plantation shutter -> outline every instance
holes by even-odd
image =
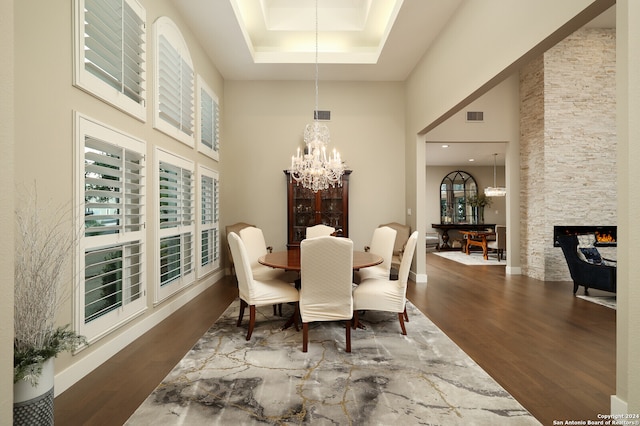
[[[191,138],[194,132],[194,108],[193,95],[194,73],[191,67],[171,44],[164,35],[160,35],[159,40],[159,111],[159,117],[166,122]]]
[[[219,151],[219,106],[216,100],[203,88],[201,91],[201,143],[208,148],[214,151]]]
[[[102,81],[140,105],[145,106],[145,45],[145,22],[137,11],[133,9],[127,0],[85,0],[84,21],[84,66],[87,71]]]
[[[200,196],[201,200],[200,221],[199,219],[201,229],[200,234],[200,256],[199,273],[203,275],[213,270],[219,266],[219,228],[218,224],[219,218],[219,213],[218,176],[216,172],[205,167],[200,167]]]
[[[142,194],[143,184],[143,155],[139,153],[102,141],[91,136],[85,134],[85,236],[91,236],[134,231],[139,231],[143,225],[142,209],[144,202]]]
[[[193,204],[193,173],[189,170],[161,161],[159,166],[160,188],[160,223],[161,229],[183,226],[188,226],[193,224],[194,207]]]

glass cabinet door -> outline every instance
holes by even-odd
[[[316,197],[313,191],[304,188],[294,184],[293,189],[293,217],[293,223],[294,241],[298,242],[305,238],[306,228],[315,224],[316,206]]]
[[[330,188],[322,192],[320,196],[321,210],[320,209],[321,218],[321,222],[338,230],[343,228],[343,206],[342,187],[337,187],[335,188]]]

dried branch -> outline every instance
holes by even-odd
[[[40,208],[34,186],[33,191],[27,191],[28,196],[25,204],[16,210],[17,231],[15,253],[14,327],[14,368],[18,364],[27,362],[31,356],[37,364],[63,351],[77,348],[79,336],[63,327],[56,327],[56,316],[60,308],[71,296],[73,286],[67,280],[63,280],[65,269],[69,263],[78,241],[79,233],[65,221],[65,214],[69,209],[46,205]],[[16,373],[14,369],[14,382]]]

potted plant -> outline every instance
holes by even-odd
[[[491,205],[492,201],[491,197],[487,197],[484,193],[480,193],[480,194],[472,196],[467,199],[467,203],[472,207],[473,216],[477,223],[484,224],[484,207]]]
[[[64,269],[68,265],[77,241],[77,236],[72,227],[65,223],[62,216],[64,209],[53,209],[39,210],[36,195],[31,195],[25,207],[16,209],[17,229],[15,247],[14,322],[14,424],[29,423],[34,421],[24,417],[37,416],[34,424],[53,423],[53,359],[61,352],[74,350],[87,341],[67,326],[57,326],[56,316],[62,304],[67,301],[71,293],[72,286],[64,279]]]

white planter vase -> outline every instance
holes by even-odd
[[[51,358],[43,363],[42,373],[36,386],[32,386],[30,382],[23,380],[14,384],[13,393],[13,425],[54,425],[54,413],[53,409],[54,395],[54,358]]]

